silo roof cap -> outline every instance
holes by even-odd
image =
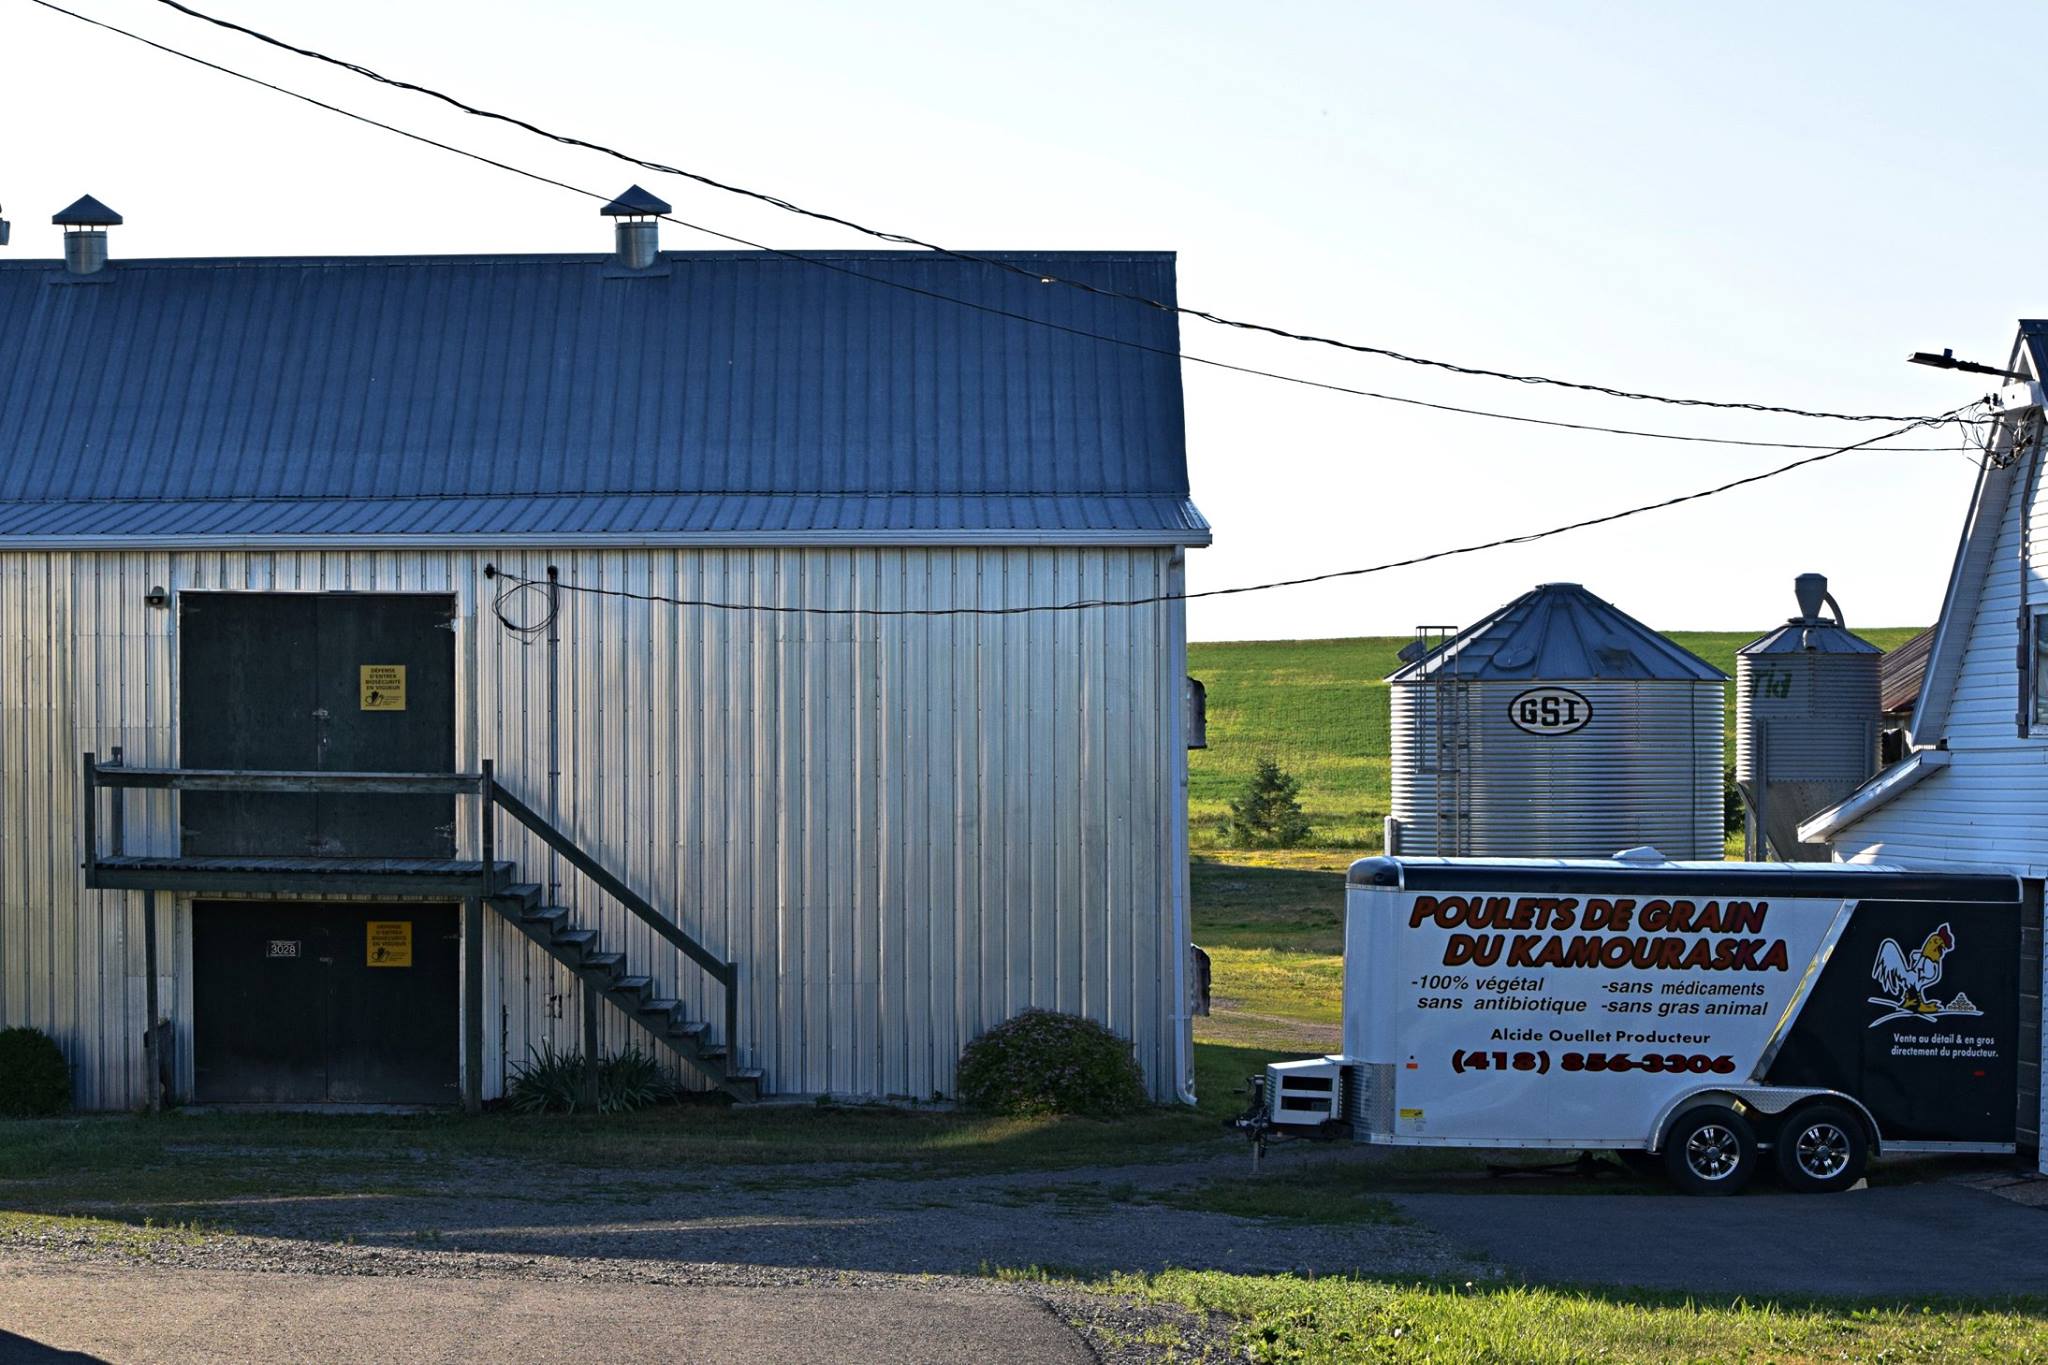
[[[1390,682],[1416,681],[1443,672],[1471,681],[1615,680],[1725,682],[1727,675],[1579,585],[1549,582],[1525,593],[1458,634],[1434,652],[1388,675]]]
[[[1812,653],[1847,655],[1881,655],[1883,650],[1843,628],[1827,623],[1793,620],[1744,646],[1737,652],[1739,657],[1773,654]]]

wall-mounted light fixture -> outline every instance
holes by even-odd
[[[147,592],[144,599],[146,605],[156,608],[163,608],[168,606],[170,598],[167,592],[162,586],[153,586]]]

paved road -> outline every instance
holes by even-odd
[[[1413,1195],[1396,1199],[1404,1212],[1469,1252],[1485,1256],[1530,1279],[1682,1289],[1700,1292],[1890,1296],[2039,1294],[2048,1288],[2048,1212],[1956,1184],[1931,1183],[1816,1196],[1761,1192],[1726,1198],[1690,1198],[1672,1195]]]
[[[373,1360],[395,1362],[518,1360],[527,1365],[609,1358],[626,1361],[889,1362],[893,1365],[1019,1361],[1082,1365],[1095,1357],[1045,1305],[1025,1296],[905,1286],[901,1290],[715,1287],[269,1274],[0,1260],[0,1363],[26,1365],[71,1361],[145,1362]]]

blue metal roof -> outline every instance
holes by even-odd
[[[1550,583],[1537,586],[1456,635],[1438,649],[1388,676],[1388,682],[1411,681],[1446,672],[1461,679],[1482,681],[1617,680],[1726,681],[1724,673],[1575,583]]]
[[[808,252],[834,269],[759,252],[666,253],[652,271],[624,277],[608,255],[117,261],[99,276],[71,277],[54,261],[0,265],[0,538],[64,540],[553,536],[818,541],[879,538],[1206,544],[1209,530],[1189,501],[1175,317],[925,252]],[[1003,254],[1030,270],[1171,300],[1174,260],[1165,253]],[[968,300],[1055,326],[993,315],[928,295]]]

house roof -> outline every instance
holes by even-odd
[[[1438,649],[1389,675],[1388,682],[1412,681],[1447,671],[1464,680],[1622,680],[1725,681],[1727,675],[1575,583],[1550,583],[1537,586],[1456,635]]]
[[[531,537],[793,543],[836,541],[1205,544],[1209,529],[1188,498],[1177,323],[1171,314],[1039,283],[993,266],[917,252],[807,252],[822,265],[759,252],[665,253],[650,272],[620,272],[605,255],[119,260],[98,276],[68,276],[57,262],[0,263],[0,537],[11,544]],[[1169,253],[1007,253],[1000,260],[1120,291],[1172,299],[1175,267]]]

